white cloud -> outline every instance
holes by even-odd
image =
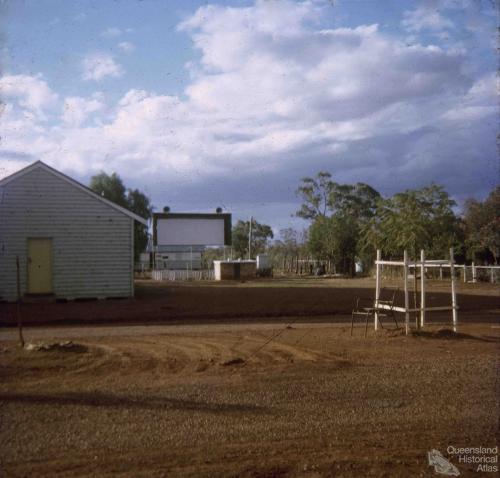
[[[404,18],[402,22],[403,27],[412,32],[419,32],[425,30],[435,31],[436,32],[454,28],[454,24],[452,21],[441,14],[436,5],[428,6],[423,5],[413,10],[404,12]]]
[[[119,36],[122,35],[122,30],[118,29],[120,28],[112,27],[108,27],[108,28],[101,32],[101,36],[105,38],[114,38]]]
[[[124,71],[121,65],[115,62],[114,58],[110,55],[106,53],[93,53],[86,56],[82,62],[83,76],[83,80],[91,80],[98,81],[106,77],[119,77],[123,75]]]
[[[73,97],[68,97],[64,99],[62,119],[65,123],[71,126],[80,126],[91,114],[101,110],[104,108],[103,97],[102,93],[97,92],[93,94],[91,98]]]
[[[38,115],[44,117],[43,110],[55,104],[58,98],[57,94],[53,92],[40,74],[35,76],[23,75],[7,75],[0,78],[0,91],[4,99],[18,104],[20,107]]]
[[[498,112],[497,97],[498,99],[498,82],[495,74],[488,74],[478,79],[463,97],[461,101],[448,109],[443,113],[442,118],[459,124],[466,125],[489,116],[494,118]]]
[[[129,53],[127,52],[131,52],[135,50],[135,46],[133,43],[126,41],[118,43],[118,47],[123,51]]]

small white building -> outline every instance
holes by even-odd
[[[214,277],[216,281],[227,280],[250,280],[256,277],[256,260],[225,260],[221,261],[217,260],[214,263]]]
[[[102,197],[78,182],[41,162],[38,161],[0,181],[0,300],[13,301],[17,299],[16,256],[19,260],[21,295],[48,295],[58,299],[129,297],[134,296],[134,220],[147,226],[147,220]]]

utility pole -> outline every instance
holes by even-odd
[[[253,219],[252,215],[250,219],[249,230],[248,249],[248,259],[251,260],[251,250],[252,232],[252,225]]]

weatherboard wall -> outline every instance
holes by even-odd
[[[40,168],[32,170],[0,187],[0,299],[11,301],[17,299],[16,282],[16,255],[20,260],[20,278],[22,295],[27,291],[27,238],[52,238],[52,265],[53,293],[57,298],[128,297],[133,295],[133,219],[66,181]]]

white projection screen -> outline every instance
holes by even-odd
[[[202,245],[211,246],[221,246],[225,244],[225,221],[223,216],[219,218],[174,218],[158,219],[156,226],[156,243],[160,246],[173,246],[171,245],[188,246]]]

